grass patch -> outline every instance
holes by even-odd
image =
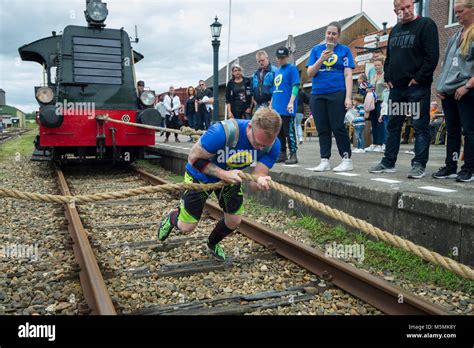
[[[173,183],[178,183],[183,182],[184,179],[182,175],[175,175],[175,174],[163,169],[158,163],[151,162],[147,160],[137,160],[134,165],[136,166],[136,168],[142,169],[151,172],[151,173],[155,173],[159,176]]]
[[[320,247],[324,250],[325,244],[336,242],[338,244],[357,244],[364,245],[364,260],[358,267],[371,270],[377,273],[381,273],[385,271],[390,271],[396,278],[404,280],[416,285],[421,285],[425,283],[456,291],[460,290],[470,294],[474,293],[474,281],[467,280],[441,267],[433,265],[427,262],[413,254],[396,247],[390,245],[382,241],[370,240],[364,232],[353,233],[348,231],[343,225],[331,226],[312,216],[304,215],[306,216],[297,216],[295,220],[289,224],[289,228],[303,228],[311,241]],[[264,215],[270,212],[282,214],[282,211],[268,206],[263,205],[251,197],[246,197],[245,204],[246,211],[252,211],[254,215]],[[285,211],[284,214],[292,214]]]
[[[17,158],[24,159],[24,157],[29,157],[32,153],[34,149],[34,145],[33,143],[34,139],[38,133],[38,130],[33,130],[7,142],[0,145],[0,161],[11,160]]]
[[[377,272],[389,271],[395,276],[415,284],[427,283],[453,290],[461,290],[471,294],[474,290],[474,281],[467,280],[443,268],[427,262],[413,254],[396,247],[389,245],[382,241],[378,241],[370,240],[366,235],[361,232],[357,233],[351,233],[347,231],[345,227],[340,225],[332,227],[311,216],[304,216],[293,223],[293,227],[302,227],[307,231],[311,240],[315,243],[321,246],[329,242],[335,242],[338,244],[363,244],[364,248],[365,256],[362,267],[367,269],[371,269]]]

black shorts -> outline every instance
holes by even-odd
[[[244,213],[243,202],[243,187],[240,183],[233,185],[229,185],[217,190],[201,191],[194,191],[190,190],[186,191],[182,194],[179,213],[178,220],[187,223],[196,223],[200,220],[205,203],[209,196],[214,192],[219,201],[219,205],[223,210],[226,213],[234,215],[240,215]],[[202,183],[195,179],[186,171],[183,182],[188,183],[192,182],[197,183]]]

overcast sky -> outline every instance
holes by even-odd
[[[123,28],[134,37],[134,25],[138,25],[139,44],[133,44],[134,49],[143,54],[146,58],[136,65],[137,78],[145,80],[146,86],[159,92],[166,91],[171,84],[181,88],[197,84],[198,79],[205,79],[212,75],[212,50],[209,26],[216,14],[223,25],[219,60],[220,67],[226,64],[228,42],[227,38],[229,26],[229,0],[224,0],[107,0],[109,15],[106,21],[107,28]],[[42,83],[41,65],[33,62],[21,62],[18,53],[18,47],[50,35],[53,30],[60,33],[66,25],[85,25],[84,10],[86,0],[0,0],[0,87],[6,91],[7,104],[15,106],[28,113],[37,109],[33,87]],[[286,39],[288,34],[297,35],[316,29],[332,21],[349,17],[360,12],[361,0],[271,0],[232,0],[232,9],[230,51],[230,61],[238,56]],[[391,27],[396,21],[391,0],[363,0],[363,10],[381,27],[382,22],[387,21]]]

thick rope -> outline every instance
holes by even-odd
[[[30,200],[42,202],[68,204],[73,203],[92,203],[106,200],[127,198],[144,194],[163,193],[169,193],[180,192],[188,190],[200,191],[220,189],[228,184],[221,182],[218,183],[208,184],[187,183],[177,184],[168,184],[156,186],[148,186],[132,189],[114,192],[100,193],[89,195],[65,196],[60,195],[42,194],[18,191],[4,188],[0,188],[0,197],[7,197],[25,200]]]
[[[180,130],[153,126],[123,121],[110,118],[108,115],[103,118],[104,121],[109,122],[121,124],[131,126],[159,131],[162,131],[176,134],[180,134],[190,136],[195,139],[199,137],[204,134],[204,131],[198,131],[186,126],[181,126]]]
[[[330,207],[293,190],[279,183],[272,181],[270,187],[328,216],[344,223],[352,227],[384,241],[392,245],[413,253],[423,259],[432,263],[443,267],[465,278],[474,280],[474,270],[467,266],[450,259],[388,232],[384,231],[361,219],[356,218],[346,213]],[[227,185],[224,181],[212,184],[184,183],[150,186],[108,193],[99,193],[91,195],[66,196],[23,192],[4,188],[0,188],[0,197],[6,197],[43,202],[68,204],[75,203],[91,203],[104,200],[128,198],[139,195],[156,193],[161,192],[171,193],[189,190],[199,191],[219,189]],[[241,178],[251,181],[256,181],[257,177],[252,175],[241,172]]]
[[[342,211],[330,207],[274,181],[271,181],[270,187],[318,211],[319,211],[332,218],[342,222],[352,227],[384,241],[391,245],[398,247],[407,251],[411,252],[425,260],[437,265],[441,266],[465,278],[474,280],[474,270],[468,266],[459,263],[449,258],[412,243],[412,242],[378,228],[364,220],[356,218]],[[247,180],[257,181],[255,176],[241,172],[241,177]]]

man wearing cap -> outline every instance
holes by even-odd
[[[276,54],[279,67],[275,73],[274,88],[271,103],[271,107],[279,113],[282,119],[282,127],[279,134],[279,138],[281,143],[281,150],[278,162],[285,162],[285,164],[294,164],[298,163],[296,152],[297,152],[297,146],[294,121],[296,113],[297,99],[300,82],[298,68],[294,65],[289,63],[289,50],[285,47],[281,47],[277,49]],[[289,148],[290,156],[287,160],[286,146],[287,142]]]

